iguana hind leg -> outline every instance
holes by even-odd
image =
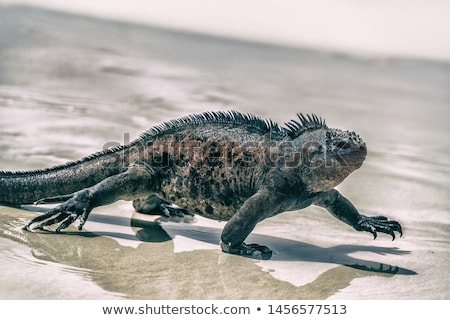
[[[47,226],[60,223],[55,232],[60,232],[61,230],[66,228],[77,219],[80,218],[79,230],[81,230],[89,215],[93,207],[91,203],[92,199],[92,195],[90,189],[85,189],[73,194],[65,196],[44,199],[39,203],[52,203],[56,198],[61,199],[68,199],[64,203],[33,219],[25,226],[25,230],[39,229],[42,230]],[[32,227],[39,222],[41,223],[36,227]],[[50,201],[46,200],[50,199]]]
[[[133,164],[127,171],[107,178],[93,186],[79,191],[69,195],[43,199],[43,202],[55,202],[60,199],[67,199],[65,202],[48,211],[48,212],[31,220],[25,228],[29,230],[36,229],[42,229],[53,224],[60,223],[56,230],[57,233],[66,228],[78,219],[80,219],[79,231],[81,230],[87,219],[92,209],[98,206],[106,205],[114,202],[118,200],[130,200],[141,197],[147,194],[155,192],[159,187],[159,180],[152,168],[145,164]]]
[[[162,199],[156,195],[151,195],[146,197],[133,200],[133,206],[137,212],[145,214],[156,215],[160,215],[168,218],[171,217],[176,217],[183,218],[185,215],[192,216],[195,215],[186,209],[170,203]]]
[[[151,195],[145,197],[134,199],[132,203],[135,210],[140,213],[147,214],[162,214],[158,212],[156,212],[159,207],[159,206],[165,201],[156,195]]]
[[[42,204],[61,203],[66,201],[73,197],[74,197],[75,193],[71,193],[73,194],[61,195],[45,198],[37,200],[34,204],[37,205]]]

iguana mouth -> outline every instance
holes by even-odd
[[[359,148],[355,149],[350,149],[348,153],[344,148],[344,151],[342,151],[343,157],[351,164],[362,164],[362,163],[365,159],[367,155],[367,150],[365,145],[361,145]]]
[[[356,165],[361,165],[365,159],[367,155],[367,149],[365,143],[359,143],[355,144],[354,142],[346,141],[338,142],[335,147],[330,150],[328,156],[330,156],[338,162],[342,167],[347,165],[351,166]]]

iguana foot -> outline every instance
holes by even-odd
[[[186,215],[190,216],[194,216],[194,214],[185,209],[174,204],[168,202],[155,195],[151,195],[151,196],[140,198],[133,200],[133,206],[137,212],[145,214],[156,215],[160,215],[168,218],[173,217],[177,217],[182,218]]]
[[[223,252],[237,255],[250,257],[256,259],[269,260],[272,256],[273,252],[270,248],[256,244],[248,244],[243,243],[239,245],[233,245],[222,242],[220,244]]]
[[[392,236],[392,242],[396,237],[394,231],[399,232],[400,236],[402,236],[402,229],[400,224],[396,221],[389,220],[383,216],[376,216],[372,217],[362,216],[358,223],[356,229],[360,231],[367,231],[373,234],[375,240],[377,236],[377,232],[380,232],[388,234]]]
[[[186,215],[194,216],[194,214],[185,209],[174,204],[165,203],[161,203],[157,209],[160,213],[162,215],[166,217],[178,217],[182,218]]]
[[[61,203],[66,201],[73,197],[75,194],[73,193],[71,194],[63,195],[52,197],[51,197],[40,199],[33,203],[36,205],[43,204]]]
[[[55,224],[60,223],[56,230],[57,233],[66,228],[76,220],[80,218],[80,223],[77,229],[81,230],[85,223],[92,209],[91,203],[92,195],[89,190],[83,190],[73,194],[70,198],[67,196],[60,196],[61,199],[69,198],[67,201],[49,210],[48,212],[33,219],[23,228],[26,230],[30,230],[36,229],[45,230],[45,227]],[[36,226],[32,226],[38,223],[39,222],[41,223]]]

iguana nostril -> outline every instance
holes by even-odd
[[[341,142],[338,142],[336,146],[339,148],[343,149],[347,149],[350,148],[350,144],[348,142],[344,141],[339,141]]]

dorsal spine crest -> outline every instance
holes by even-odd
[[[318,129],[327,128],[327,126],[324,119],[314,114],[310,115],[305,115],[301,113],[297,113],[299,121],[295,120],[292,120],[286,123],[285,124],[286,128],[284,128],[286,134],[292,138],[296,138],[306,131],[314,130]]]

